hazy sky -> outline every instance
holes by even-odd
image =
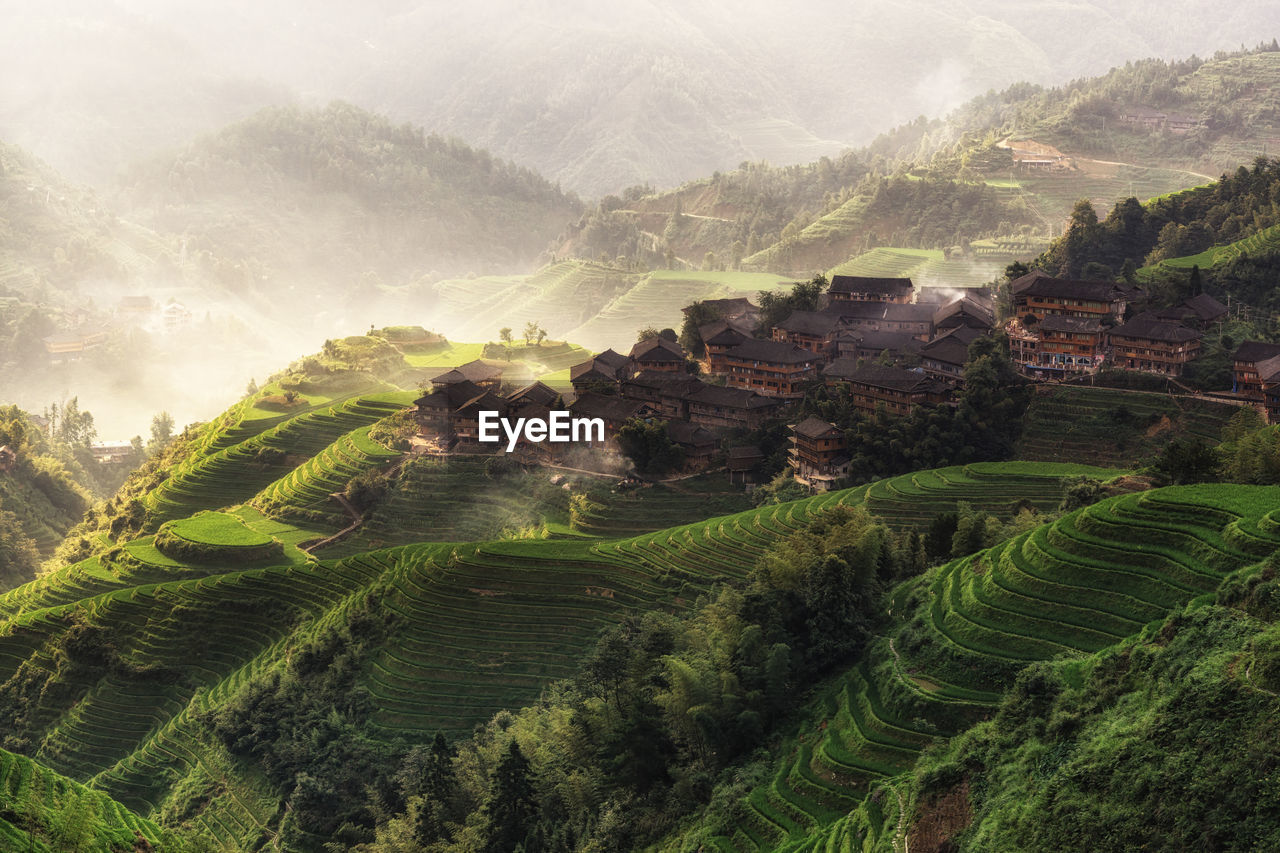
[[[124,164],[275,102],[344,100],[460,138],[534,167],[589,196],[641,181],[665,186],[749,159],[799,163],[859,142],[919,114],[936,115],[977,93],[1023,79],[1052,84],[1145,56],[1179,57],[1254,44],[1280,34],[1280,5],[1270,0],[1224,3],[1201,0],[861,0],[857,2],[701,2],[498,0],[476,3],[387,0],[370,3],[159,0],[54,0],[38,4],[7,2],[0,31],[0,138],[26,146],[74,177],[102,182]]]

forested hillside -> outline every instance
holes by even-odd
[[[137,166],[124,177],[121,204],[138,219],[159,230],[185,235],[186,254],[197,263],[206,263],[233,292],[258,291],[287,302],[289,287],[300,287],[348,300],[376,296],[380,283],[396,285],[424,276],[522,268],[535,259],[576,211],[578,203],[538,175],[461,143],[392,122],[349,105],[336,103],[322,110],[270,109],[188,145],[173,156]]]

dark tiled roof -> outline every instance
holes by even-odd
[[[896,296],[913,289],[913,284],[909,278],[868,277],[843,275],[834,275],[831,280],[829,291],[835,293],[872,293]]]
[[[477,359],[445,372],[431,381],[436,382],[448,382],[461,381],[453,376],[456,375],[475,383],[499,379],[503,375],[504,367],[481,359]]]
[[[888,367],[877,365],[865,365],[858,367],[855,360],[846,357],[834,360],[824,371],[824,375],[831,378],[907,392],[929,390],[941,390],[945,387],[932,378],[923,373],[896,367]]]
[[[571,382],[588,381],[615,382],[617,378],[616,371],[597,359],[572,366],[570,370],[570,376]]]
[[[1175,322],[1161,320],[1149,311],[1135,317],[1127,323],[1111,330],[1110,334],[1112,338],[1120,337],[1160,341],[1170,343],[1179,343],[1200,338],[1202,333],[1182,326]]]
[[[568,408],[577,417],[601,417],[607,421],[620,422],[640,415],[651,408],[645,403],[624,398],[597,394],[588,392],[579,396]]]
[[[917,352],[924,346],[923,342],[906,332],[897,332],[852,330],[841,334],[851,340],[856,340],[860,349],[873,351],[877,353],[887,350],[891,352]]]
[[[628,357],[620,354],[610,348],[596,355],[594,359],[611,368],[616,371],[626,367],[630,361]]]
[[[1257,341],[1245,341],[1240,344],[1234,355],[1234,361],[1258,363],[1280,354],[1280,344]]]
[[[833,301],[826,307],[824,311],[840,318],[857,319],[884,319],[888,303],[878,302],[839,302]]]
[[[1280,379],[1280,354],[1266,359],[1257,363],[1257,371],[1261,380],[1270,383]]]
[[[705,344],[724,346],[732,346],[752,337],[749,330],[742,325],[722,320],[718,320],[699,326],[699,336]]]
[[[706,299],[700,302],[723,316],[733,316],[758,312],[759,308],[744,297],[736,298]],[[691,306],[686,306],[683,311],[687,314]]]
[[[795,333],[819,337],[823,337],[835,330],[840,322],[840,317],[829,312],[796,310],[792,312],[786,319],[778,323],[774,328]]]
[[[686,360],[686,355],[683,349],[678,343],[662,337],[654,337],[639,342],[631,349],[631,358],[638,361],[642,360],[661,363],[682,362]]]
[[[427,407],[455,409],[484,392],[483,388],[467,380],[460,381],[440,386],[435,392],[415,400],[415,405],[422,409]]]
[[[726,351],[725,356],[742,360],[759,361],[780,364],[798,364],[818,361],[819,357],[813,353],[788,343],[752,339]]]
[[[934,311],[932,306],[913,303],[890,303],[885,305],[885,320],[894,321],[932,322]]]
[[[689,393],[703,384],[700,379],[682,372],[677,372],[646,370],[623,382],[624,394],[627,387],[639,387],[657,389],[660,393],[681,395]]]
[[[839,434],[840,432],[834,424],[822,420],[816,417],[810,416],[793,427],[794,432],[807,438],[817,439],[832,433]]]
[[[962,322],[964,317],[969,317],[990,328],[994,326],[995,322],[994,310],[989,306],[969,296],[965,296],[938,308],[933,317],[934,325],[941,325],[948,321]]]
[[[666,428],[668,436],[675,442],[682,445],[694,447],[712,445],[716,443],[717,439],[716,434],[701,426],[692,424],[686,421],[678,420],[667,421]]]
[[[452,414],[456,416],[464,416],[477,415],[481,411],[490,411],[505,412],[505,401],[500,397],[487,390],[461,404]]]
[[[558,392],[538,380],[514,392],[507,397],[508,402],[514,405],[533,404],[548,406],[560,396]]]
[[[921,348],[920,353],[922,358],[931,359],[945,364],[964,365],[968,359],[968,343],[958,336],[949,334],[938,338]]]
[[[1041,275],[1020,291],[1014,291],[1023,295],[1050,298],[1075,299],[1102,302],[1109,302],[1126,296],[1126,289],[1113,282],[1060,279]]]
[[[1056,315],[1048,315],[1037,324],[1036,328],[1044,331],[1082,333],[1099,333],[1102,327],[1101,321],[1095,318],[1081,318]]]
[[[1189,298],[1177,306],[1160,310],[1157,315],[1163,319],[1179,320],[1184,319],[1192,319],[1203,322],[1219,319],[1227,314],[1228,309],[1210,295],[1202,294]]]
[[[741,409],[765,408],[781,405],[781,400],[760,395],[748,389],[703,384],[700,388],[695,389],[686,396],[687,401],[708,405]]]

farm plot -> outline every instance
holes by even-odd
[[[751,792],[741,803],[745,827],[727,827],[711,841],[722,851],[786,851],[834,849],[823,845],[840,836],[842,815],[876,805],[866,796],[912,766],[920,750],[967,727],[991,712],[1020,669],[1030,662],[1061,656],[1081,656],[1138,633],[1195,597],[1213,592],[1228,573],[1256,563],[1280,547],[1280,488],[1212,485],[1170,488],[1110,498],[977,554],[951,562],[901,586],[891,598],[900,627],[871,648],[859,664],[835,680],[810,704],[810,716],[791,737],[769,783]],[[678,837],[664,849],[680,849]],[[881,827],[882,841],[893,831]]]

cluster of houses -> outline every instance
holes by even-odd
[[[745,298],[703,301],[718,319],[697,328],[703,352],[696,358],[669,334],[640,341],[625,355],[609,349],[571,368],[569,403],[555,390],[537,381],[504,394],[503,363],[478,360],[435,377],[432,392],[416,402],[421,430],[447,451],[494,452],[477,440],[481,410],[526,417],[565,407],[575,417],[601,419],[606,437],[595,448],[617,454],[616,434],[633,418],[662,420],[671,440],[683,448],[688,469],[704,467],[716,458],[725,433],[750,431],[784,415],[817,383],[843,388],[851,404],[862,411],[904,414],[919,405],[949,405],[962,384],[970,343],[997,327],[995,309],[986,292],[970,291],[956,299],[954,291],[915,287],[910,279],[836,275],[819,310],[798,310],[764,330],[759,309]],[[1175,308],[1142,311],[1143,291],[1123,283],[1058,279],[1035,270],[1012,283],[1012,316],[1003,324],[1015,363],[1031,379],[1061,379],[1110,367],[1176,377],[1200,354],[1203,334],[1226,317],[1228,309],[1208,295],[1196,295]],[[798,479],[815,488],[824,489],[849,472],[843,429],[811,416],[791,426],[790,462]],[[1245,343],[1236,355],[1236,392],[1280,418],[1280,345]],[[761,457],[759,449],[738,447],[728,452],[729,477],[745,479]],[[565,448],[524,443],[516,450],[532,459],[549,460]]]
[[[1183,374],[1186,366],[1201,354],[1203,332],[1227,318],[1228,308],[1206,293],[1192,297],[1173,308],[1130,313],[1129,308],[1140,306],[1146,297],[1142,290],[1123,283],[1058,279],[1037,270],[1012,281],[1013,318],[1005,325],[1013,360],[1032,378],[1053,379],[1095,372],[1104,366],[1176,377]]]
[[[113,329],[158,322],[161,329],[170,334],[179,333],[191,325],[193,314],[183,305],[173,300],[160,307],[148,296],[126,296],[115,307],[113,320],[105,323],[95,319],[96,315],[81,307],[67,313],[68,328],[42,338],[45,351],[53,363],[78,359],[106,344]]]

